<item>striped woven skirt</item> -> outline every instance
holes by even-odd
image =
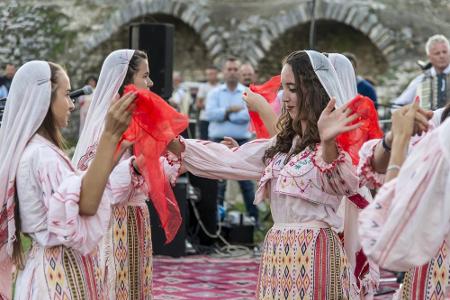
[[[353,299],[358,296],[354,286],[354,281],[350,274],[346,256],[342,245],[336,233],[331,228],[322,228],[315,226],[303,226],[299,224],[275,224],[267,233],[262,252],[257,289],[257,299],[312,299],[316,300],[323,299]]]
[[[79,252],[63,246],[47,247],[42,247],[34,243],[27,257],[25,269],[19,272],[16,282],[14,299],[34,299],[38,300],[53,299],[81,300],[90,299],[94,300],[99,299],[105,299],[103,292],[102,276],[96,251],[91,255],[82,256]]]
[[[448,248],[445,242],[435,257],[428,263],[420,267],[416,267],[405,273],[405,276],[399,292],[397,298],[408,300],[431,300],[448,299],[449,279],[449,272],[450,264],[449,266]]]
[[[112,218],[109,231],[109,235],[104,239],[103,246],[103,250],[105,253],[105,271],[108,299],[127,300],[137,300],[152,299],[152,250],[150,220],[149,210],[144,200],[138,203],[125,205],[118,205],[113,208]]]

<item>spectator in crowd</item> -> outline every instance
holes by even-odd
[[[173,92],[171,97],[168,102],[180,112],[184,114],[189,115],[189,109],[192,103],[192,99],[189,93],[183,85],[183,77],[180,71],[173,71]]]
[[[242,98],[243,93],[246,87],[239,82],[240,76],[240,62],[236,58],[232,57],[227,59],[222,70],[224,78],[224,84],[220,85],[208,94],[206,109],[206,115],[210,123],[208,132],[210,140],[217,142],[223,141],[225,137],[230,137],[234,139],[241,145],[247,142],[251,135],[249,131],[249,125],[250,117],[245,103]],[[258,220],[258,212],[257,208],[253,203],[255,194],[253,181],[243,180],[239,182],[248,214]],[[226,186],[226,180],[220,182],[218,196],[219,202],[223,203]]]
[[[11,84],[11,83],[16,71],[16,69],[15,65],[11,63],[7,63],[5,67],[4,76],[0,77],[0,98],[2,98],[7,97]]]
[[[442,35],[434,35],[428,39],[425,48],[427,56],[431,64],[431,68],[427,69],[423,73],[419,75],[410,83],[406,89],[398,98],[394,100],[394,104],[401,106],[412,103],[416,95],[420,97],[421,107],[431,110],[435,110],[445,106],[448,95],[450,94],[448,86],[450,74],[450,48],[448,39]]]
[[[240,79],[241,83],[247,87],[248,87],[256,82],[256,74],[254,69],[252,65],[248,63],[244,63],[246,64],[242,64],[239,70],[240,75]]]

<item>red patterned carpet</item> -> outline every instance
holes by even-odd
[[[190,256],[177,259],[158,256],[154,258],[153,290],[154,300],[206,300],[210,299],[219,300],[251,300],[255,299],[255,292],[257,279],[259,260],[256,258],[213,258],[206,256]],[[387,290],[397,287],[396,283],[382,283],[380,290]],[[378,300],[392,299],[392,294],[374,297]],[[392,277],[390,273],[383,272],[382,277]]]
[[[153,290],[155,300],[167,300],[171,299],[176,300],[194,299],[241,300],[247,300],[254,299],[254,293],[256,286],[259,260],[255,259],[217,258],[212,258],[205,256],[191,256],[178,259],[170,258],[155,257],[154,262]]]

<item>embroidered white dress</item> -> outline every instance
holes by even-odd
[[[115,168],[107,185],[97,212],[95,216],[80,216],[79,209],[80,192],[83,173],[76,171],[71,162],[61,150],[44,138],[36,134],[29,142],[22,155],[17,172],[16,182],[21,224],[21,232],[29,236],[32,240],[32,247],[26,258],[24,269],[19,272],[15,287],[15,299],[104,299],[103,283],[96,248],[100,240],[106,232],[110,219],[112,202],[125,198],[131,185],[135,184],[135,180],[131,166],[131,158],[122,162]],[[119,181],[113,178],[122,178]]]
[[[255,204],[266,199],[270,204],[274,225],[267,234],[262,252],[257,292],[258,299],[317,299],[321,298],[332,299],[351,299],[358,298],[358,292],[341,242],[332,228],[339,228],[342,221],[336,213],[342,197],[355,194],[358,187],[358,177],[348,154],[342,151],[334,162],[327,164],[322,160],[319,145],[293,156],[285,163],[287,155],[281,153],[276,155],[267,165],[263,163],[263,154],[274,143],[273,139],[252,141],[232,150],[221,144],[195,140],[184,140],[186,148],[182,156],[183,166],[195,175],[214,179],[259,180]]]

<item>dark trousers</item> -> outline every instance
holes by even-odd
[[[199,120],[199,138],[202,140],[208,140],[208,134],[209,122],[204,120]]]
[[[243,181],[238,181],[243,197],[247,212],[250,216],[254,217],[257,222],[258,220],[258,211],[257,207],[253,204],[255,196],[254,185],[253,181],[245,180],[241,180]],[[220,180],[218,183],[218,201],[222,206],[225,198],[226,186],[226,180]],[[245,139],[236,139],[239,145],[245,144],[249,140]],[[223,139],[211,139],[215,142],[221,142]]]

